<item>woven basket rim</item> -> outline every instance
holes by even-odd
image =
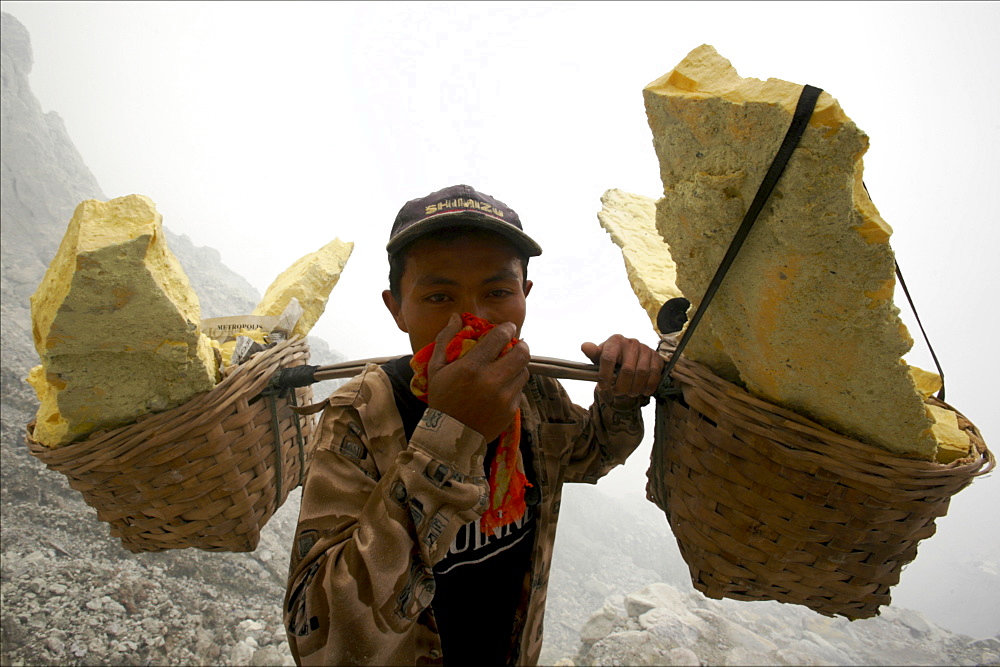
[[[766,412],[782,420],[781,426],[797,431],[808,436],[800,442],[805,448],[772,441],[777,445],[803,453],[808,451],[826,457],[833,453],[838,460],[849,460],[857,467],[878,474],[888,469],[914,477],[932,479],[940,477],[976,477],[988,474],[996,468],[996,460],[978,429],[970,419],[952,405],[932,397],[928,402],[945,407],[955,412],[969,423],[972,431],[968,430],[975,452],[947,464],[907,457],[838,433],[796,412],[752,395],[745,389],[717,375],[705,365],[687,358],[682,353],[671,373],[671,380],[682,389],[687,386],[736,401],[752,410]],[[664,336],[660,351],[663,358],[669,359],[677,341]],[[858,454],[848,458],[847,451]]]
[[[161,426],[169,424],[185,413],[197,414],[201,418],[207,419],[208,413],[220,413],[241,396],[248,395],[255,396],[265,389],[272,376],[281,366],[281,361],[308,348],[307,338],[299,336],[294,336],[256,354],[247,362],[224,369],[222,380],[212,389],[195,395],[180,405],[161,411],[143,414],[134,421],[120,426],[94,431],[85,438],[60,446],[50,447],[32,438],[36,420],[31,420],[26,426],[25,438],[32,454],[47,464],[59,465],[69,460],[77,461],[91,452],[100,451],[103,459],[110,458],[108,449],[117,443],[127,445],[132,439]],[[142,454],[142,446],[126,446],[119,461]],[[171,428],[188,430],[190,426],[189,420]]]
[[[903,567],[916,557],[918,544],[935,533],[935,519],[946,515],[951,498],[976,478],[991,471],[997,463],[975,425],[960,412],[960,426],[968,433],[976,449],[967,458],[946,464],[910,458],[839,434],[805,416],[755,397],[744,389],[714,374],[710,369],[681,355],[670,374],[681,396],[671,393],[657,399],[657,430],[647,476],[647,498],[665,512],[696,589],[709,597],[742,600],[771,600],[802,605],[828,616],[838,614],[852,619],[876,616],[879,607],[891,603],[890,588],[898,583]],[[660,351],[667,358],[674,350],[668,338]]]

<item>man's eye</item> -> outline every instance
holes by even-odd
[[[438,303],[444,302],[448,300],[448,295],[441,293],[435,293],[437,294],[432,294],[426,297],[426,300],[433,302]]]
[[[509,296],[514,292],[508,289],[497,289],[492,291],[488,294],[492,297],[496,297],[501,298]]]

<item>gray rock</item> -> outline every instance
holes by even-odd
[[[814,646],[813,652],[824,660],[837,664],[853,664],[853,661],[842,650],[814,632],[805,629],[802,633],[802,637],[805,641]]]
[[[666,659],[652,643],[648,634],[643,631],[627,631],[612,634],[596,642],[587,653],[586,658],[587,664],[616,666],[621,665],[637,666],[658,665],[668,664]]]
[[[276,648],[269,646],[255,651],[249,664],[255,667],[272,667],[276,665],[282,665],[284,662],[284,656],[278,652]]]
[[[825,661],[817,655],[815,651],[810,648],[801,648],[797,646],[782,648],[776,652],[777,664],[793,666],[801,666],[805,667],[833,665],[838,663]],[[804,642],[798,642],[799,646]]]
[[[676,648],[694,648],[702,635],[700,629],[705,624],[694,616],[688,615],[695,619],[695,623],[688,622],[675,615],[663,614],[662,610],[652,610],[641,617],[640,624],[644,618],[650,626],[646,629],[656,645],[662,649],[669,650]]]
[[[22,559],[24,564],[28,566],[33,566],[41,564],[51,558],[51,551],[45,550],[34,550]]]
[[[103,609],[108,612],[117,615],[124,615],[126,611],[125,607],[113,600],[106,598],[103,605]]]
[[[257,650],[256,642],[253,641],[251,637],[246,640],[237,642],[229,654],[229,664],[233,665],[246,666],[250,665],[254,655]]]
[[[672,619],[677,617],[677,613],[670,609],[660,607],[649,610],[639,616],[638,621],[640,628],[644,630],[648,630],[656,626],[667,623]]]
[[[586,645],[591,644],[610,634],[624,619],[618,615],[613,606],[606,604],[602,609],[592,615],[584,625],[580,632],[580,641]]]
[[[58,638],[50,635],[45,644],[46,648],[55,656],[59,656],[63,654],[65,650],[65,644]]]
[[[88,649],[78,641],[72,641],[69,646],[69,652],[76,657],[81,658],[87,655]]]
[[[888,643],[880,652],[881,664],[892,665],[911,665],[915,666],[922,665],[931,666],[944,664],[942,658],[936,647],[910,642],[906,644]]]
[[[625,605],[626,613],[631,617],[637,618],[648,611],[655,608],[683,609],[684,596],[673,586],[663,583],[654,583],[635,593],[630,594],[625,597]]]
[[[689,607],[693,609],[697,608],[710,610],[716,613],[722,613],[724,608],[721,602],[707,597],[698,592],[689,592],[686,602]]]
[[[912,610],[899,610],[898,621],[909,628],[915,637],[919,637],[929,635],[932,631],[930,625],[920,613]]]
[[[253,619],[247,619],[240,622],[237,627],[242,632],[249,635],[254,635],[264,630],[265,626],[263,623]]]
[[[697,655],[690,648],[678,647],[669,650],[666,654],[667,661],[665,664],[671,665],[677,667],[698,667],[702,664]]]
[[[160,634],[163,630],[163,622],[157,617],[146,617],[141,620],[141,624],[144,631],[150,634]]]
[[[970,647],[977,649],[996,651],[1000,651],[1000,637],[991,637],[987,638],[979,639],[970,643]]]
[[[744,666],[769,666],[775,663],[775,652],[763,652],[746,648],[742,646],[736,646],[727,652],[724,657],[722,664],[735,667]]]
[[[776,652],[778,647],[771,641],[744,628],[712,611],[697,608],[693,613],[704,620],[711,629],[713,635],[717,637],[728,647],[740,646],[754,653],[764,654]],[[703,630],[702,634],[707,637],[709,633]]]

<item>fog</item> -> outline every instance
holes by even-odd
[[[31,87],[46,111],[55,110],[108,198],[139,192],[154,199],[168,228],[221,251],[223,261],[261,291],[292,261],[337,237],[357,245],[314,333],[350,359],[403,353],[408,346],[381,303],[387,270],[384,248],[392,220],[403,202],[453,183],[467,183],[513,206],[545,254],[531,262],[532,291],[524,334],[533,354],[584,361],[579,345],[620,333],[655,344],[655,333],[628,284],[620,254],[596,220],[600,195],[610,187],[655,197],[663,193],[640,91],[701,43],[711,44],[745,76],[809,83],[827,90],[872,140],[865,161],[865,182],[878,209],[895,231],[891,242],[947,377],[947,399],[976,423],[995,449],[1000,426],[995,387],[998,271],[997,123],[1000,5],[973,3],[645,3],[334,3],[312,2],[89,3],[3,2],[3,7],[29,29],[34,55]],[[999,561],[1000,541],[991,512],[1000,500],[995,474],[961,492],[893,593],[895,603],[928,606],[933,582],[970,559]],[[618,496],[643,495],[650,438],[625,466],[599,485]],[[934,368],[905,302],[896,300],[916,342],[909,361]],[[587,405],[592,386],[569,382],[575,400]]]

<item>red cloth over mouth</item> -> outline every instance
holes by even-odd
[[[531,485],[525,476],[522,456],[520,450],[521,414],[519,408],[511,425],[500,434],[498,446],[490,467],[489,476],[490,502],[480,521],[481,532],[487,533],[521,519],[526,511],[525,489]],[[495,325],[469,313],[462,313],[463,327],[446,346],[445,355],[446,363],[451,363],[465,354]],[[414,354],[410,363],[415,373],[410,386],[416,396],[426,402],[428,394],[427,368],[436,345],[432,342]],[[501,356],[518,343],[518,339],[511,339],[501,351]]]

